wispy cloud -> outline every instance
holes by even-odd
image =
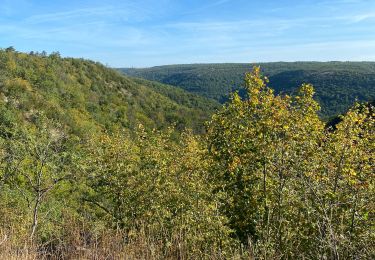
[[[249,31],[254,31],[264,30],[264,28],[268,28],[268,30],[273,32],[285,30],[289,28],[293,25],[295,21],[292,21],[280,19],[266,20],[248,20],[226,21],[220,21],[198,22],[183,22],[173,23],[165,25],[165,27],[169,28],[199,32],[205,32],[209,31],[214,32],[226,32]]]
[[[36,23],[42,23],[58,21],[63,20],[68,20],[76,18],[82,18],[96,16],[94,17],[102,16],[113,15],[117,12],[114,8],[106,6],[102,6],[104,7],[86,8],[73,10],[62,12],[49,13],[47,14],[34,15],[26,19],[25,18],[25,22],[38,24]],[[123,10],[120,12],[124,12]]]
[[[223,5],[230,2],[232,0],[216,0],[218,1],[213,1],[204,2],[203,0],[203,5],[202,5],[197,8],[188,9],[188,11],[184,11],[183,14],[184,15],[193,14],[197,14],[202,13],[207,10],[212,9],[214,9]]]
[[[221,5],[231,1],[232,0],[219,0],[209,5],[208,6],[208,7],[212,7]]]
[[[237,61],[265,60],[332,59],[347,59],[374,57],[374,49],[370,45],[375,46],[373,32],[375,24],[375,1],[359,0],[270,1],[188,0],[177,1],[173,0],[96,0],[84,1],[66,0],[62,1],[34,0],[0,0],[0,46],[13,45],[21,50],[58,50],[63,54],[97,59],[115,66],[138,65],[150,65],[170,63]]]
[[[29,24],[46,24],[52,22],[63,22],[72,23],[78,20],[84,20],[82,21],[93,20],[97,21],[100,20],[112,21],[115,20],[136,22],[140,22],[148,19],[155,14],[155,10],[153,10],[140,4],[136,1],[124,1],[123,3],[115,5],[110,4],[96,5],[92,7],[79,8],[75,8],[70,10],[57,12],[44,13],[32,15],[22,21]]]
[[[356,15],[349,17],[348,18],[349,21],[353,23],[356,23],[371,19],[374,19],[375,17],[375,12],[371,13],[365,13]]]
[[[375,18],[375,12],[373,13],[363,13],[348,15],[339,15],[293,18],[274,18],[271,16],[248,20],[219,21],[191,22],[178,22],[165,25],[166,27],[183,30],[198,31],[206,32],[209,31],[215,32],[219,31],[224,32],[228,31],[232,32],[239,31],[247,31],[251,32],[264,31],[266,30],[273,33],[281,32],[296,27],[302,27],[306,26],[313,27],[326,27],[325,24],[330,24],[330,26],[338,26],[345,23],[356,23]]]

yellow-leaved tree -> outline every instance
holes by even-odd
[[[370,219],[373,214],[373,206],[364,210],[363,206],[371,204],[374,177],[371,173],[373,160],[373,116],[369,116],[369,109],[361,111],[352,109],[334,132],[327,130],[318,116],[319,105],[313,98],[313,87],[305,83],[301,86],[296,96],[276,95],[267,85],[268,79],[260,74],[260,67],[255,67],[251,73],[246,74],[245,83],[247,94],[245,98],[241,98],[237,93],[233,94],[230,102],[209,121],[207,139],[210,153],[216,162],[213,169],[218,185],[218,190],[223,190],[226,195],[223,209],[230,221],[230,226],[236,231],[236,235],[244,244],[249,244],[252,253],[262,258],[313,258],[317,257],[338,259],[361,252],[365,256],[372,254],[369,250],[370,243],[374,241],[367,231],[373,223]]]

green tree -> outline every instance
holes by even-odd
[[[48,194],[64,181],[72,178],[72,170],[71,166],[75,158],[74,152],[69,150],[70,144],[74,139],[69,140],[63,130],[56,124],[46,119],[43,114],[37,114],[34,119],[36,128],[32,125],[23,129],[19,129],[15,136],[8,140],[5,145],[6,161],[7,165],[5,171],[8,176],[9,185],[20,193],[27,204],[31,211],[30,237],[33,241],[39,224],[39,212],[42,205],[48,198]]]
[[[93,160],[89,159],[88,178],[89,191],[84,200],[98,210],[99,217],[103,212],[111,225],[126,231],[130,239],[134,239],[144,232],[163,241],[165,255],[181,255],[202,256],[221,249],[223,254],[231,243],[228,235],[231,231],[225,226],[226,218],[220,214],[218,197],[212,191],[214,186],[209,180],[208,168],[209,164],[204,147],[200,143],[198,139],[188,133],[182,135],[181,142],[174,140],[172,128],[169,132],[147,131],[141,127],[132,142],[128,135],[120,133],[111,136],[105,135],[100,137],[100,141],[94,141],[91,152]]]
[[[268,79],[261,76],[259,68],[255,67],[252,73],[247,74],[245,80],[247,98],[243,99],[235,92],[230,102],[212,118],[208,125],[207,139],[210,152],[216,162],[213,170],[218,182],[218,190],[224,190],[227,196],[223,210],[230,220],[230,226],[236,230],[237,236],[245,245],[250,238],[250,245],[255,254],[263,258],[315,258],[318,251],[322,259],[326,257],[336,259],[352,256],[360,252],[367,257],[372,254],[369,249],[374,237],[369,235],[368,231],[373,222],[370,218],[373,207],[365,211],[360,202],[371,206],[373,179],[371,174],[373,155],[373,115],[369,115],[369,109],[360,112],[354,109],[346,115],[335,131],[326,131],[317,114],[319,107],[313,96],[314,92],[312,86],[303,84],[295,97],[283,96],[275,96],[272,89],[267,86]]]

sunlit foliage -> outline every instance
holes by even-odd
[[[0,102],[0,258],[19,258],[96,259],[224,259],[232,258],[279,259],[373,259],[375,253],[374,128],[374,108],[369,104],[356,104],[333,125],[328,128],[318,116],[319,104],[313,99],[314,93],[313,85],[303,84],[295,95],[277,95],[268,85],[268,79],[261,75],[258,66],[245,76],[246,94],[242,96],[237,93],[208,121],[205,133],[194,118],[204,119],[204,100],[181,91],[169,91],[171,87],[139,80],[132,81],[98,64],[81,60],[60,58],[59,53],[26,55],[11,49],[1,52]],[[195,131],[183,129],[187,126],[195,127]]]
[[[267,79],[260,75],[259,68],[255,67],[253,72],[246,75],[247,98],[241,99],[238,94],[234,94],[230,102],[218,114],[214,115],[208,126],[208,141],[210,152],[217,162],[215,169],[220,188],[225,190],[227,194],[224,210],[230,220],[230,224],[244,244],[250,236],[254,251],[264,258],[324,258],[335,259],[359,256],[367,258],[374,254],[372,247],[374,240],[373,230],[374,226],[374,170],[373,166],[374,144],[374,121],[373,108],[356,106],[348,112],[334,130],[326,129],[316,114],[320,106],[313,100],[313,88],[309,85],[303,85],[296,96],[275,96],[272,89],[267,87]]]

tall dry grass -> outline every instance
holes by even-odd
[[[186,241],[181,234],[169,236],[166,234],[153,234],[144,229],[136,231],[107,231],[95,235],[82,229],[75,228],[68,231],[64,237],[52,241],[33,243],[25,237],[23,242],[16,238],[12,238],[12,234],[1,233],[2,238],[0,241],[0,259],[5,259],[14,260],[23,259],[27,260],[42,259],[54,260],[61,259],[77,259],[81,260],[86,259],[94,260],[137,259],[213,259],[251,259],[249,252],[240,248],[234,248],[228,255],[228,252],[223,253],[219,248],[210,248],[206,251],[196,250],[189,250],[189,241]]]

